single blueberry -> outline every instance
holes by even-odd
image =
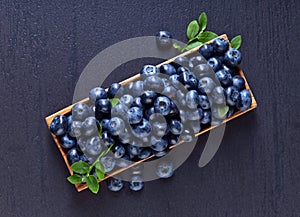
[[[201,77],[206,76],[213,73],[213,72],[209,64],[198,64],[200,65],[196,65],[193,70],[193,71],[197,77],[198,78],[200,79]]]
[[[162,138],[154,144],[152,145],[151,146],[152,150],[157,151],[164,151],[168,146],[168,142],[167,138],[163,138],[165,137]]]
[[[96,101],[95,107],[95,111],[96,115],[98,113],[104,113],[106,114],[111,112],[112,105],[111,104],[109,100],[107,99],[100,99]]]
[[[158,47],[161,48],[167,48],[171,47],[172,43],[172,36],[170,32],[166,31],[159,31],[156,35],[156,42]]]
[[[239,110],[244,111],[250,108],[252,103],[252,99],[251,94],[248,90],[245,89],[241,91],[237,102],[236,105],[236,106]]]
[[[120,99],[120,103],[121,103],[127,106],[128,107],[130,107],[132,104],[133,100],[133,96],[129,95],[130,94],[127,94],[123,95]]]
[[[122,84],[117,83],[113,83],[113,85],[112,83],[108,89],[107,96],[110,99],[115,97],[116,95],[121,96],[123,95],[124,89],[121,85]]]
[[[225,103],[225,97],[224,88],[220,86],[218,86],[214,88],[212,92],[212,98],[214,102],[214,103],[218,104],[222,104]]]
[[[105,89],[104,89],[100,87],[96,87],[96,88],[91,89],[89,93],[89,97],[90,101],[94,103],[99,99],[106,99],[107,97],[107,95]]]
[[[191,66],[190,63],[189,59],[187,57],[183,56],[181,56],[177,57],[174,61],[174,62],[177,68],[180,67],[189,67]]]
[[[177,72],[174,66],[173,66],[169,64],[164,64],[160,66],[160,72],[162,73],[170,76],[176,74]]]
[[[60,143],[63,148],[68,149],[73,148],[76,144],[76,140],[68,135],[67,133],[66,135],[65,135],[60,139]]]
[[[199,103],[198,92],[195,90],[189,90],[191,91],[187,92],[185,98],[186,104],[188,108],[193,109],[197,108]]]
[[[235,67],[239,65],[241,63],[242,59],[242,55],[240,51],[234,48],[231,48],[230,50],[225,53],[224,60],[225,64],[230,67]]]
[[[206,110],[210,108],[210,102],[207,96],[208,95],[199,95],[199,106],[204,110]]]
[[[73,121],[69,130],[69,134],[70,136],[75,138],[75,137],[77,138],[81,136],[82,132],[82,122],[80,121]]]
[[[121,190],[124,186],[124,182],[120,179],[114,178],[110,178],[107,182],[108,189],[113,192],[117,192]]]
[[[112,117],[114,118],[111,118],[108,124],[108,129],[109,133],[110,133],[115,136],[116,136],[120,134],[124,131],[125,128],[125,124],[123,120],[117,117]]]
[[[105,173],[107,173],[111,172],[114,168],[116,164],[116,160],[111,156],[107,155],[105,157],[104,155],[101,159],[102,164],[103,163],[105,169]]]
[[[156,113],[159,113],[165,116],[169,114],[171,109],[170,104],[170,99],[168,97],[162,96],[161,97],[157,97],[154,103],[154,108]]]
[[[149,135],[150,135],[152,128],[148,120],[147,120],[143,118],[141,122],[137,124],[132,125],[132,131],[135,136],[139,138],[145,137]]]
[[[207,63],[209,64],[207,65],[211,65],[210,66],[215,72],[219,70],[221,67],[221,63],[218,58],[214,57],[213,57],[209,59]]]
[[[154,102],[157,97],[157,93],[156,93],[153,91],[145,91],[141,96],[141,100],[143,105],[147,107],[151,107],[152,106]]]
[[[214,88],[215,87],[215,83],[212,78],[208,77],[204,77],[200,79],[198,83],[198,88],[199,92],[204,94],[207,93],[205,94],[210,94]]]
[[[241,76],[237,75],[233,77],[233,86],[235,87],[240,91],[244,89],[245,89],[245,81]]]
[[[90,114],[90,110],[89,106],[84,103],[79,103],[75,104],[72,108],[72,116],[73,120],[82,121],[84,121]]]
[[[143,110],[141,108],[137,107],[133,107],[129,109],[127,113],[128,122],[131,124],[136,124],[140,122],[142,120],[143,116]]]
[[[114,152],[114,157],[117,158],[121,158],[125,155],[126,151],[123,145],[121,144],[116,144],[118,145],[114,145],[112,149],[113,154]]]
[[[160,73],[159,69],[156,66],[152,65],[145,65],[140,72],[141,76],[145,78],[146,77],[158,74]]]
[[[160,77],[156,76],[151,76],[147,77],[144,81],[144,85],[143,83],[144,90],[149,91],[153,91],[159,93],[161,93],[164,89],[164,83],[162,79]]]
[[[204,64],[206,63],[206,59],[202,56],[198,55],[199,56],[195,56],[190,59],[190,65],[194,66],[193,67],[193,70],[196,68],[194,67],[200,64]]]
[[[90,137],[98,134],[98,130],[97,121],[95,117],[88,117],[88,119],[87,117],[83,123],[82,121],[82,129],[81,131],[82,135],[87,136],[85,137]]]
[[[74,164],[74,163],[79,161],[80,159],[79,155],[76,149],[77,148],[74,148],[70,149],[67,153],[67,158],[70,164],[70,165]]]
[[[213,44],[214,52],[217,54],[223,54],[228,50],[229,46],[229,42],[222,38],[218,38],[214,40],[212,46]]]
[[[133,155],[135,156],[141,153],[142,149],[142,147],[139,147],[131,144],[127,146],[127,152],[129,155]]]
[[[144,186],[144,182],[140,176],[134,176],[129,183],[129,186],[132,191],[138,191],[142,190]]]
[[[141,152],[138,154],[138,158],[140,159],[144,159],[149,157],[152,153],[151,149],[149,148],[143,148]]]
[[[60,136],[66,133],[67,133],[68,127],[68,120],[65,116],[59,115],[61,116],[55,116],[50,125],[50,129],[51,133],[52,133],[57,136]]]
[[[94,137],[93,137],[87,140],[86,145],[86,152],[90,155],[94,156],[98,156],[101,152],[102,151],[101,140],[99,137],[100,136],[96,136]]]
[[[233,106],[235,106],[238,100],[240,94],[237,88],[233,86],[229,86],[231,87],[227,87],[225,90],[226,101],[228,105]]]
[[[168,124],[168,131],[174,135],[179,135],[181,134],[183,130],[183,126],[181,122],[179,120],[175,119],[171,119]]]
[[[163,162],[159,163],[159,164],[156,169],[156,173],[159,178],[169,178],[173,175],[174,171],[174,168],[173,163],[167,162]]]
[[[209,111],[204,111],[203,114],[203,118],[201,120],[201,124],[207,124],[211,123],[212,118],[211,117],[211,112]]]
[[[214,54],[213,50],[214,52],[213,46],[210,44],[206,44],[202,45],[199,49],[199,53],[205,58],[208,59]]]
[[[220,70],[215,73],[216,77],[220,82],[222,86],[228,86],[232,84],[233,80],[231,74],[226,72],[224,69],[222,69]]]

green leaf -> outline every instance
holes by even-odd
[[[227,113],[229,110],[229,106],[222,106],[218,107],[218,114],[220,117],[224,117]]]
[[[79,162],[77,162],[73,164],[72,165],[71,167],[73,171],[80,174],[84,174],[88,173],[90,165],[88,163],[81,161]]]
[[[193,42],[186,46],[185,49],[186,50],[190,50],[201,45],[202,45],[202,43],[198,41],[194,42]]]
[[[108,100],[111,102],[113,108],[114,107],[120,102],[118,101],[120,101],[119,98],[113,98]]]
[[[105,177],[105,173],[104,173],[98,169],[96,167],[95,171],[99,179],[100,180],[101,180]]]
[[[205,30],[207,26],[207,20],[208,22],[207,17],[207,16],[205,12],[202,12],[199,17],[199,18],[198,22],[199,20],[200,31],[204,31]]]
[[[239,49],[242,43],[242,39],[241,35],[239,35],[235,37],[231,40],[230,44],[231,42],[231,47],[237,49]]]
[[[199,26],[197,21],[196,20],[192,20],[194,21],[191,21],[187,28],[187,35],[188,39],[192,39],[196,37],[199,32]]]
[[[175,44],[174,42],[173,47],[179,51],[180,53],[182,49],[182,47],[181,46],[176,43]]]
[[[99,137],[102,138],[102,131],[103,129],[101,124],[98,120],[99,132]]]
[[[95,164],[95,168],[102,172],[103,173],[105,173],[105,168],[102,162],[100,161],[99,161]]]
[[[205,43],[217,37],[218,37],[218,35],[212,32],[208,31],[204,32],[203,32],[198,35],[198,37],[197,37],[200,42]]]
[[[86,178],[86,183],[92,193],[93,192],[95,194],[97,194],[99,190],[99,184],[96,177],[92,175],[88,176]]]
[[[73,175],[68,177],[67,179],[70,183],[74,184],[78,184],[82,182],[83,180],[83,178],[77,174],[75,174]]]

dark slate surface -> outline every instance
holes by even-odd
[[[299,201],[300,195],[299,132],[300,125],[299,116],[299,62],[299,0],[288,0],[242,1],[238,0],[224,1],[167,0],[95,1],[41,1],[31,0],[21,1],[2,0],[0,4],[0,64],[1,140],[0,168],[1,172],[0,199],[1,216],[39,217],[52,216],[121,216],[216,217],[300,217]],[[168,29],[178,40],[185,40],[185,28],[190,19],[197,18],[200,11],[206,11],[209,18],[209,29],[220,34],[226,32],[231,37],[241,33],[244,40],[242,50],[244,55],[243,68],[259,104],[258,109],[228,124],[223,142],[217,154],[207,167],[200,169],[197,164],[206,136],[200,138],[199,144],[191,156],[176,172],[175,176],[169,180],[159,180],[148,183],[142,192],[132,193],[127,188],[118,194],[109,193],[104,184],[99,195],[95,196],[88,191],[79,193],[65,180],[68,173],[59,152],[51,138],[44,121],[44,117],[70,104],[76,82],[87,63],[99,52],[110,45],[125,39],[138,36],[153,35],[157,30]],[[141,66],[129,63],[123,73],[109,78],[107,83],[127,77],[131,71]]]

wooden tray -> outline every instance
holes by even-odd
[[[238,74],[244,78],[245,82],[246,89],[250,91],[252,98],[252,105],[248,110],[235,112],[234,115],[224,120],[222,123],[225,123],[238,117],[256,108],[257,104],[253,94],[242,70],[239,68]],[[71,111],[74,104],[73,104],[45,118],[45,119],[49,129],[50,125],[54,117],[58,115],[66,115],[71,114]],[[71,175],[73,175],[73,172],[69,163],[67,159],[66,152],[60,145],[58,138],[53,134],[51,134],[64,160]],[[154,154],[145,159],[133,163],[126,168],[122,168],[110,174],[105,176],[100,182],[108,178],[116,175],[134,166],[150,159],[154,157]],[[199,46],[182,54],[181,54],[162,63],[156,66],[159,67],[163,64],[172,63],[177,57],[182,56],[186,56],[195,52],[198,52]],[[139,74],[131,77],[119,83],[122,85],[125,85],[140,78]],[[215,126],[212,126],[208,128],[202,130],[198,133],[194,136],[199,136],[219,126],[219,125]],[[75,186],[78,192],[88,188],[86,184],[77,184]],[[172,149],[184,142],[180,141],[179,143],[170,147]],[[228,41],[228,38],[225,34],[218,37],[223,38]],[[90,100],[87,98],[80,101],[86,103]],[[212,43],[213,40],[207,43]]]

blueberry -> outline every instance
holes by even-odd
[[[193,129],[186,128],[186,130],[185,128],[180,136],[180,139],[184,141],[185,142],[191,142],[195,139],[195,135],[194,134]]]
[[[151,149],[149,148],[143,148],[139,154],[138,155],[139,160],[140,159],[144,159],[149,157],[152,153]]]
[[[210,94],[214,88],[215,87],[215,83],[212,78],[208,77],[204,77],[200,79],[198,83],[198,90],[202,93]]]
[[[164,121],[160,120],[156,120],[152,123],[151,121],[152,128],[153,130],[153,134],[157,136],[161,136],[160,137],[164,136],[167,129],[167,123]]]
[[[125,127],[125,124],[123,120],[117,117],[112,117],[114,118],[111,118],[108,124],[108,132],[113,135],[116,136],[120,134],[124,131]]]
[[[235,107],[231,106],[230,106],[226,116],[227,118],[231,117],[234,113],[235,111]]]
[[[130,165],[132,161],[130,157],[126,154],[126,156],[125,154],[122,158],[118,159],[117,158],[116,165],[121,168],[126,168]]]
[[[225,97],[224,88],[220,86],[218,86],[214,88],[212,92],[212,97],[213,101],[217,104],[221,104],[225,103]]]
[[[139,138],[145,137],[149,135],[150,135],[152,129],[150,124],[149,121],[143,118],[141,122],[138,124],[136,124],[132,125],[132,131],[135,136]]]
[[[103,163],[105,169],[105,173],[107,173],[111,172],[114,168],[116,164],[116,160],[111,156],[107,155],[105,157],[104,155],[101,159],[102,164]]]
[[[179,76],[180,75],[176,74],[169,77],[169,79],[170,83],[175,87],[177,88],[180,87],[181,82],[179,80]]]
[[[208,75],[212,72],[211,68],[209,64],[198,64],[200,65],[196,65],[193,70],[193,71],[197,77],[198,78]]]
[[[60,139],[60,143],[63,148],[68,149],[73,148],[76,144],[76,140],[68,135],[67,133],[66,135],[65,135]]]
[[[221,85],[226,86],[228,86],[232,84],[233,80],[231,74],[226,72],[224,69],[222,69],[218,71],[215,74],[217,79],[220,81]]]
[[[182,66],[185,67],[190,67],[190,62],[188,58],[184,56],[180,56],[176,58],[175,61],[174,61],[177,66],[177,68]]]
[[[236,72],[237,74],[237,69],[236,68],[232,68],[227,66],[223,64],[222,67],[223,70],[225,70],[225,72],[231,74],[231,76],[235,76]]]
[[[144,77],[155,75],[160,73],[159,69],[156,66],[152,65],[145,65],[140,72],[141,76]]]
[[[176,94],[176,88],[173,86],[165,86],[164,90],[162,91],[162,95],[166,96],[172,99],[175,98]]]
[[[173,163],[167,162],[163,162],[159,163],[159,164],[156,169],[156,173],[158,177],[163,178],[169,178],[173,175],[174,171],[174,168]]]
[[[132,145],[128,145],[127,148],[127,153],[130,155],[134,155],[135,156],[141,153],[142,149],[141,147],[136,146]]]
[[[252,98],[250,92],[247,90],[245,89],[241,91],[237,102],[236,105],[236,106],[239,110],[244,111],[250,108],[252,103]]]
[[[108,128],[109,119],[102,119],[100,122],[102,129],[103,130],[107,130]]]
[[[198,94],[196,90],[190,90],[190,91],[186,93],[185,99],[187,107],[191,109],[194,109],[198,107],[199,101]]]
[[[124,131],[124,132],[118,135],[120,137],[118,138],[120,142],[124,144],[129,143],[133,142],[132,141],[132,136],[130,132],[129,133],[126,127]]]
[[[237,75],[233,77],[233,86],[237,88],[239,92],[240,91],[242,90],[245,89],[245,81],[241,76]]]
[[[153,155],[158,158],[162,157],[168,154],[170,150],[168,147],[164,150],[162,151],[157,151],[153,150]]]
[[[114,152],[114,157],[117,158],[121,158],[125,155],[126,151],[123,145],[121,144],[116,144],[118,145],[114,145],[112,149],[113,154]]]
[[[155,110],[154,107],[150,107],[150,108],[144,110],[144,119],[145,117],[148,121],[152,115],[155,114]]]
[[[70,149],[67,153],[67,158],[71,166],[73,163],[74,163],[79,161],[80,159],[79,155],[76,149],[77,148],[74,148]]]
[[[189,71],[184,71],[186,72],[182,72],[179,76],[179,82],[180,80],[182,84],[188,89],[196,89],[198,82],[197,78],[196,78],[195,74]]]
[[[134,107],[143,108],[142,101],[141,102],[141,97],[136,97],[135,99],[134,97],[131,107]]]
[[[199,95],[199,106],[204,110],[206,110],[210,108],[210,102],[207,96],[205,95]]]
[[[131,95],[127,94],[123,95],[120,99],[120,103],[121,103],[127,106],[128,107],[130,107],[133,101],[133,97]]]
[[[142,120],[143,116],[143,110],[141,108],[137,107],[133,107],[129,109],[127,113],[127,117],[130,124],[136,124],[140,122]]]
[[[132,191],[138,191],[142,190],[143,186],[144,188],[144,183],[141,177],[139,176],[134,176],[129,183],[129,186]]]
[[[224,60],[225,64],[230,67],[235,67],[239,65],[241,63],[242,59],[242,55],[240,51],[234,48],[231,48],[230,50],[225,53]]]
[[[147,107],[148,107],[152,106],[154,102],[157,97],[157,94],[153,91],[145,91],[141,96],[141,100],[143,105]]]
[[[181,134],[183,130],[183,126],[181,122],[179,120],[175,119],[171,119],[168,124],[168,131],[172,133],[174,135],[179,135]]]
[[[70,131],[73,120],[72,115],[70,115],[67,117],[68,129],[68,133]]]
[[[111,191],[116,192],[120,191],[124,186],[124,182],[122,180],[115,178],[110,178],[107,182],[108,189]]]
[[[115,97],[117,93],[118,96],[122,96],[124,91],[124,88],[120,85],[122,84],[117,83],[113,83],[113,85],[112,83],[108,89],[107,93],[107,97],[110,99]]]
[[[102,137],[101,139],[104,146],[108,147],[112,144],[115,144],[115,142],[113,138],[111,136],[107,131],[103,131],[102,133]]]
[[[213,44],[214,52],[217,54],[223,54],[228,50],[229,46],[229,42],[222,38],[218,38],[214,40],[212,46]]]
[[[213,54],[213,50],[214,50],[212,45],[210,44],[206,44],[202,45],[199,49],[199,52],[203,57],[207,59],[211,57]]]
[[[188,122],[188,126],[192,129],[194,133],[196,133],[200,132],[201,128],[201,126],[199,120],[195,121],[190,121]]]
[[[156,113],[159,113],[165,116],[169,114],[170,112],[171,107],[170,106],[170,102],[169,98],[164,96],[159,96],[161,97],[157,97],[154,103],[154,108]]]
[[[79,103],[75,104],[72,108],[72,116],[73,120],[84,121],[90,114],[90,110],[89,106],[83,103]]]
[[[203,112],[201,108],[198,109],[190,111],[187,112],[187,116],[188,120],[193,121],[199,120],[202,119],[203,115]]]
[[[95,117],[88,117],[88,119],[87,117],[83,123],[82,121],[82,135],[89,137],[93,136],[94,135],[98,134],[98,130],[97,121]]]
[[[162,73],[170,76],[176,74],[177,72],[174,66],[173,66],[169,64],[164,64],[160,66],[160,72]]]
[[[161,48],[167,48],[171,47],[172,43],[172,36],[170,32],[166,31],[159,31],[156,35],[156,42],[158,47]]]
[[[179,66],[181,67],[177,68],[177,74],[180,75],[184,72],[189,72],[189,69],[183,66]]]
[[[164,151],[168,146],[168,142],[167,138],[164,137],[162,138],[154,144],[152,145],[151,146],[152,150],[160,152],[160,151]]]
[[[96,114],[99,113],[104,113],[106,114],[111,112],[112,105],[111,104],[109,100],[107,99],[99,99],[98,101],[97,99],[95,106],[95,110]]]
[[[203,118],[201,120],[201,124],[207,124],[211,123],[212,118],[211,117],[211,112],[209,111],[204,111],[203,114]]]
[[[170,117],[177,116],[179,115],[179,111],[175,102],[173,101],[171,101],[170,106],[171,110],[170,108],[170,111],[169,115]]]
[[[79,161],[83,161],[84,162],[89,163],[89,162],[88,158],[84,155],[80,155],[79,160]]]
[[[204,64],[206,63],[206,59],[202,56],[195,56],[190,59],[190,63],[193,67],[194,70],[196,68],[194,67],[200,64]]]
[[[122,103],[120,103],[118,104],[111,109],[111,113],[112,117],[120,117],[124,119],[128,117],[127,116],[128,107]]]
[[[100,87],[95,87],[97,88],[92,88],[94,89],[90,90],[89,94],[89,98],[91,102],[95,103],[98,99],[106,99],[107,97],[107,95],[105,89],[104,89]]]
[[[143,84],[144,90],[158,92],[156,93],[161,93],[164,89],[164,83],[162,79],[160,77],[156,76],[151,76],[147,77],[144,81],[144,86]]]
[[[168,140],[168,144],[171,145],[176,145],[179,141],[179,136],[177,135],[173,135],[175,134],[168,133],[166,137]]]
[[[77,139],[77,144],[81,152],[85,152],[86,151],[86,147],[87,139],[82,137],[81,137]]]
[[[68,120],[65,116],[61,116],[62,115],[58,116],[55,116],[50,125],[50,129],[51,133],[52,133],[57,136],[60,136],[66,133],[68,129]]]
[[[219,70],[221,67],[221,63],[218,58],[214,57],[213,57],[209,59],[207,63],[209,64],[207,65],[211,65],[210,66],[215,72]]]
[[[233,86],[229,86],[231,87],[227,87],[225,90],[226,101],[228,105],[233,106],[235,106],[238,100],[240,94],[237,88]]]
[[[143,94],[144,90],[144,82],[140,80],[133,82],[132,87],[132,95],[135,96],[139,96]]]
[[[87,140],[86,145],[86,152],[91,155],[94,156],[98,156],[101,152],[102,151],[101,140],[99,137],[100,136],[96,136],[94,137],[93,137]]]

